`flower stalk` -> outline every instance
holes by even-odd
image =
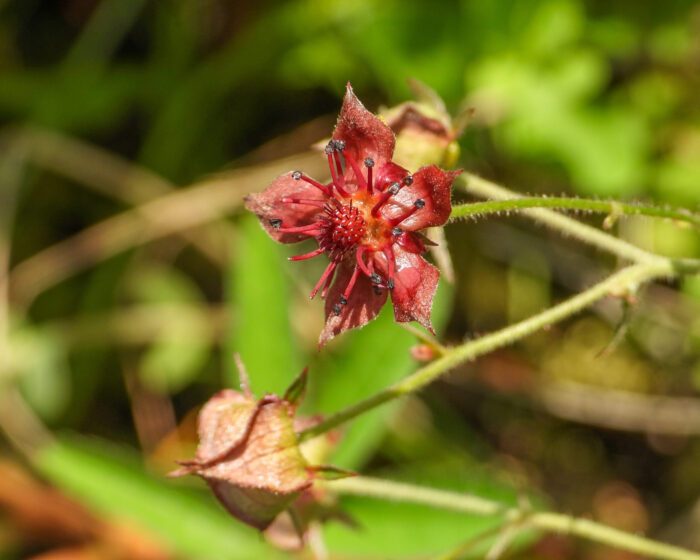
[[[338,412],[316,425],[299,433],[299,437],[301,441],[317,436],[372,409],[396,398],[417,391],[435,380],[456,366],[467,361],[512,343],[542,328],[571,316],[607,295],[636,289],[640,284],[657,278],[672,277],[677,273],[674,261],[656,256],[653,261],[629,266],[615,273],[588,289],[536,315],[495,332],[455,347],[447,351],[444,355],[420,369],[413,374],[373,395]],[[696,269],[700,271],[700,262],[692,262],[684,261],[687,267],[695,263]]]
[[[473,202],[452,207],[451,220],[472,217],[479,218],[485,215],[531,208],[552,208],[558,210],[578,210],[586,212],[601,212],[609,216],[618,217],[622,215],[629,216],[648,216],[658,218],[665,218],[679,222],[684,222],[700,228],[700,216],[687,211],[639,204],[630,204],[609,200],[596,200],[588,198],[571,198],[555,196],[547,197],[533,196],[504,200],[491,200],[483,202]]]
[[[700,229],[700,216],[681,209],[662,208],[654,206],[622,203],[620,202],[578,198],[554,197],[521,197],[523,198],[477,202],[453,206],[450,219],[455,220],[460,218],[473,217],[477,218],[490,214],[515,211],[532,208],[548,208],[562,210],[573,210],[604,213],[611,217],[618,217],[622,215],[637,215],[669,219],[690,224]]]
[[[360,476],[332,482],[328,484],[335,492],[419,504],[466,513],[488,516],[501,516],[506,524],[511,524],[517,521],[521,530],[529,528],[575,536],[649,557],[667,560],[700,560],[700,554],[671,545],[626,532],[589,520],[555,512],[523,510],[517,507],[508,507],[498,502],[467,494],[429,488],[368,477]]]
[[[567,236],[616,255],[620,258],[634,262],[652,262],[662,258],[637,247],[625,241],[569,217],[545,208],[529,208],[522,210],[522,214],[563,233]],[[521,198],[519,194],[504,187],[470,173],[464,173],[454,181],[463,187],[467,193],[474,195],[497,200],[516,199]]]

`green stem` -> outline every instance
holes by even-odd
[[[542,328],[572,315],[598,300],[612,293],[619,293],[635,288],[640,284],[654,278],[674,275],[674,261],[655,257],[653,262],[633,265],[621,270],[595,285],[563,302],[527,319],[480,338],[465,343],[449,350],[441,357],[420,369],[410,376],[386,388],[372,396],[336,413],[318,424],[299,433],[299,440],[303,441],[328,431],[374,408],[403,395],[414,392],[435,380],[457,365],[481,355],[512,343]]]
[[[544,208],[530,208],[522,210],[523,215],[530,217],[541,223],[558,230],[567,236],[617,255],[621,258],[635,262],[651,262],[659,258],[659,257],[595,228],[563,215]],[[498,200],[516,199],[521,198],[519,194],[475,175],[468,173],[462,173],[455,181],[462,184],[463,188],[470,194]]]
[[[472,495],[422,487],[413,485],[368,477],[359,476],[326,483],[336,492],[419,504],[466,513],[489,516],[500,516],[511,522],[521,520],[527,526],[547,531],[577,536],[592,541],[650,557],[668,560],[700,560],[700,554],[694,552],[615,529],[590,520],[552,512],[531,512],[518,508],[505,506],[497,502]]]
[[[543,208],[566,209],[605,213],[615,217],[619,215],[641,215],[655,217],[666,218],[689,223],[700,228],[700,216],[693,214],[686,210],[662,208],[651,206],[623,203],[615,201],[605,201],[589,199],[558,197],[522,197],[522,198],[471,203],[453,206],[450,218],[453,219],[533,208]]]

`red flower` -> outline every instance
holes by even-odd
[[[318,182],[297,170],[278,177],[263,193],[249,195],[246,199],[247,208],[257,214],[271,238],[284,243],[294,243],[313,236],[320,244],[316,250],[289,260],[302,260],[326,253],[331,261],[310,295],[312,299],[320,290],[325,299],[326,325],[320,337],[320,345],[347,329],[363,326],[376,317],[391,291],[396,322],[417,321],[432,331],[430,315],[439,272],[420,256],[425,250],[425,239],[417,232],[427,227],[444,225],[451,212],[450,185],[460,171],[446,172],[433,165],[421,168],[414,175],[391,161],[395,144],[394,134],[388,126],[364,107],[348,85],[343,105],[334,134],[325,149],[332,179],[328,185]]]

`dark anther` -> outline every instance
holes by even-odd
[[[394,280],[390,278],[389,280],[388,278],[387,285],[388,289],[393,290],[395,286]]]
[[[409,176],[404,177],[402,181],[403,181],[404,185],[408,186],[412,184],[413,182],[413,176],[411,175],[407,175]]]
[[[341,307],[339,304],[335,304],[333,307],[333,311],[336,316],[340,315],[341,313]]]
[[[295,180],[300,180],[302,176],[302,172],[300,171],[294,171],[292,174],[292,178]]]
[[[382,291],[380,287],[375,285],[374,284],[373,289],[374,293],[377,295],[381,295],[382,293]]]
[[[348,301],[344,296],[341,296],[339,300],[341,305],[347,305]]]
[[[364,161],[365,166],[369,168],[369,167],[373,167],[375,163],[373,159],[369,157],[366,157]]]
[[[335,150],[336,145],[335,140],[330,140],[326,146],[324,150],[326,154],[332,154]]]
[[[419,209],[421,209],[425,206],[425,202],[424,199],[418,199],[414,202],[414,206]]]
[[[373,284],[380,284],[381,282],[381,278],[377,273],[373,272],[370,276],[370,279]]]
[[[398,182],[394,182],[389,186],[388,191],[393,194],[397,194],[400,189],[400,186]]]
[[[341,151],[345,150],[346,149],[346,145],[344,141],[342,140],[336,140],[335,142],[335,146],[336,150]]]
[[[403,232],[403,231],[400,227],[396,226],[392,229],[392,234],[395,236],[401,235]]]
[[[276,229],[280,228],[282,224],[282,220],[280,219],[270,219],[269,222],[271,226],[275,229]]]

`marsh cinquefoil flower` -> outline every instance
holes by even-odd
[[[246,207],[256,214],[271,237],[281,243],[294,243],[309,237],[315,238],[320,246],[312,252],[289,259],[302,260],[326,253],[330,262],[310,295],[312,299],[319,291],[325,300],[326,325],[320,337],[320,345],[345,330],[362,326],[375,318],[391,292],[395,318],[397,322],[417,321],[432,331],[430,315],[439,274],[437,269],[422,258],[426,239],[417,232],[427,227],[444,225],[451,213],[450,186],[460,171],[446,172],[434,165],[423,167],[413,174],[391,161],[395,145],[395,137],[390,127],[363,106],[349,85],[333,136],[325,148],[332,180],[325,185],[296,170],[278,177],[263,193],[248,195]]]

